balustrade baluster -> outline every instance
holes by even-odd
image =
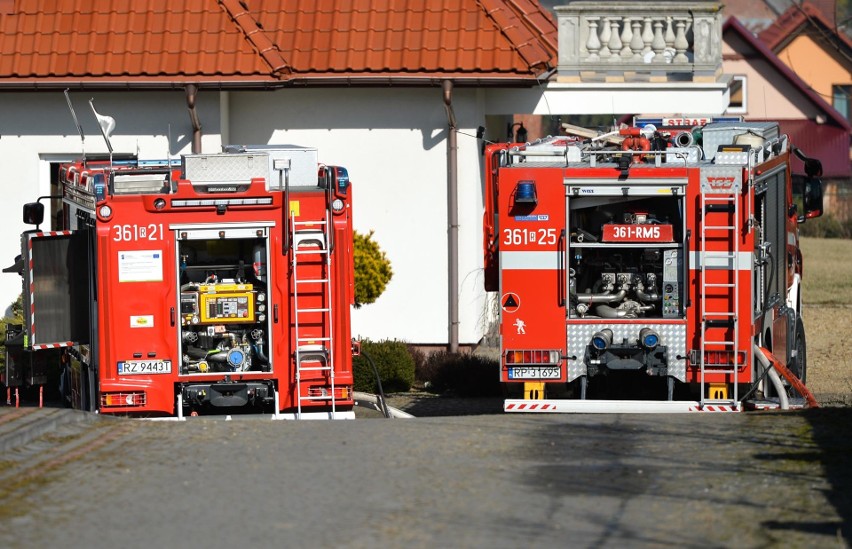
[[[601,18],[595,17],[588,17],[587,19],[589,27],[589,35],[587,40],[586,47],[589,53],[587,61],[592,62],[597,62],[600,58],[598,53],[601,47],[598,35],[598,20]]]
[[[642,39],[644,46],[642,52],[643,57],[647,54],[652,51],[652,44],[654,36],[652,28],[652,17],[645,17],[644,22],[642,34]]]
[[[633,51],[633,61],[641,61],[642,57],[643,43],[641,32],[642,23],[641,19],[637,18],[632,20],[633,33],[633,37],[630,43],[631,50]]]
[[[611,31],[608,16],[601,19],[601,28],[599,37],[601,44],[601,48],[599,54],[602,59],[607,59],[612,55],[609,46]]]
[[[623,47],[620,52],[620,57],[627,61],[632,55],[632,51],[630,46],[633,36],[633,32],[631,28],[631,18],[625,17],[623,20],[621,38],[621,40]]]
[[[608,45],[611,54],[610,61],[614,62],[619,61],[622,45],[622,43],[619,37],[618,18],[612,16],[609,20],[611,34]]]
[[[688,63],[689,59],[685,53],[689,47],[689,44],[687,40],[685,29],[688,22],[683,18],[678,18],[675,22],[676,30],[676,37],[674,43],[674,47],[676,54],[673,60],[674,63]]]
[[[652,49],[655,54],[653,60],[654,63],[665,63],[666,59],[664,54],[665,46],[666,46],[662,31],[663,23],[660,19],[653,21],[654,33],[654,37],[652,43]]]

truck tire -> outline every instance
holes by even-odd
[[[807,371],[807,353],[805,329],[801,318],[797,318],[793,349],[795,352],[795,357],[792,358],[789,366],[792,373],[798,377],[804,383],[806,383]]]

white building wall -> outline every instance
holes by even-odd
[[[418,343],[448,343],[447,119],[440,87],[416,89],[292,89],[269,92],[214,92],[202,90],[198,97],[198,112],[202,127],[202,151],[219,152],[224,141],[233,144],[294,144],[317,147],[321,163],[347,167],[353,183],[355,229],[363,233],[375,230],[374,237],[390,259],[395,276],[378,301],[353,312],[353,336],[375,339],[393,338]],[[5,169],[4,186],[5,200],[0,201],[1,231],[7,237],[0,240],[0,267],[10,266],[20,251],[20,232],[33,228],[21,222],[21,205],[49,193],[49,163],[79,158],[84,145],[87,154],[108,152],[87,100],[92,97],[99,114],[113,116],[117,123],[112,142],[115,153],[139,153],[141,158],[153,159],[190,152],[192,135],[184,92],[72,92],[71,97],[86,138],[83,145],[61,91],[4,94],[0,108],[0,159]],[[459,342],[476,343],[481,336],[484,301],[481,272],[482,212],[481,158],[474,130],[485,118],[475,89],[456,89],[453,102],[460,132],[459,139]],[[9,273],[0,275],[0,308],[4,309],[21,293],[21,277]]]
[[[447,118],[441,88],[385,88],[286,89],[275,91],[198,92],[197,110],[202,126],[202,153],[218,152],[224,144],[294,144],[318,148],[320,162],[347,167],[353,182],[355,227],[360,233],[375,231],[374,237],[391,261],[394,277],[378,301],[353,312],[353,336],[376,340],[390,338],[425,344],[448,344]],[[78,158],[83,147],[62,92],[3,93],[0,103],[0,161],[4,167],[3,198],[0,202],[0,267],[10,266],[20,251],[19,233],[29,228],[21,222],[21,205],[49,193],[49,163]],[[543,99],[551,90],[486,90],[456,87],[452,97],[458,126],[459,304],[459,343],[477,343],[486,330],[485,293],[482,288],[482,158],[475,128],[484,124],[486,114],[531,113],[545,108],[547,114],[581,112],[578,102],[563,102],[564,97]],[[87,101],[92,97],[99,113],[115,117],[117,124],[112,140],[115,152],[138,152],[141,158],[153,159],[190,152],[192,135],[184,90],[171,91],[72,93],[72,100],[86,137],[86,153],[103,153],[107,151]],[[22,280],[16,275],[0,274],[0,311],[20,294]],[[683,102],[687,90],[669,90]],[[701,113],[718,111],[704,102]],[[628,90],[616,90],[616,96],[628,95]],[[658,102],[667,94],[659,93],[653,99]],[[614,98],[600,104],[613,105]]]
[[[448,343],[447,119],[440,88],[406,89],[350,89],[287,89],[270,93],[230,92],[229,140],[235,144],[294,144],[318,148],[320,162],[347,167],[353,184],[354,228],[363,234],[375,230],[373,238],[389,257],[394,275],[384,294],[375,302],[353,312],[353,336],[376,340],[388,338],[418,343]],[[482,285],[481,215],[482,209],[481,158],[474,130],[484,118],[475,90],[457,89],[454,93],[454,107],[459,126],[459,149],[459,343],[476,343],[484,330],[481,321],[485,295]]]
[[[37,92],[3,93],[0,97],[0,163],[3,169],[0,214],[0,268],[10,266],[21,251],[20,233],[35,228],[22,223],[22,205],[50,193],[50,163],[73,160],[80,157],[84,149],[87,154],[106,154],[108,150],[89,105],[92,98],[98,113],[116,118],[116,127],[111,140],[115,153],[139,153],[142,158],[161,159],[168,155],[170,131],[172,154],[189,153],[191,146],[191,128],[184,92],[70,92],[71,100],[85,137],[82,142],[62,90]],[[218,95],[199,98],[198,112],[215,136],[204,140],[204,146],[218,147]],[[0,273],[0,315],[21,293],[21,278],[16,274]],[[45,223],[39,228],[49,231],[48,202],[46,206]]]

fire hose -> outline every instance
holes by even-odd
[[[819,406],[817,401],[801,380],[797,377],[769,351],[754,344],[754,353],[758,360],[767,370],[768,376],[772,382],[781,400],[781,409],[789,409],[789,403],[782,383],[778,374],[780,373],[790,384],[795,390],[805,398],[810,408],[818,408]]]

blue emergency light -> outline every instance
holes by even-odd
[[[531,181],[521,181],[517,183],[515,190],[515,203],[532,204],[537,204],[537,197],[535,183]]]

